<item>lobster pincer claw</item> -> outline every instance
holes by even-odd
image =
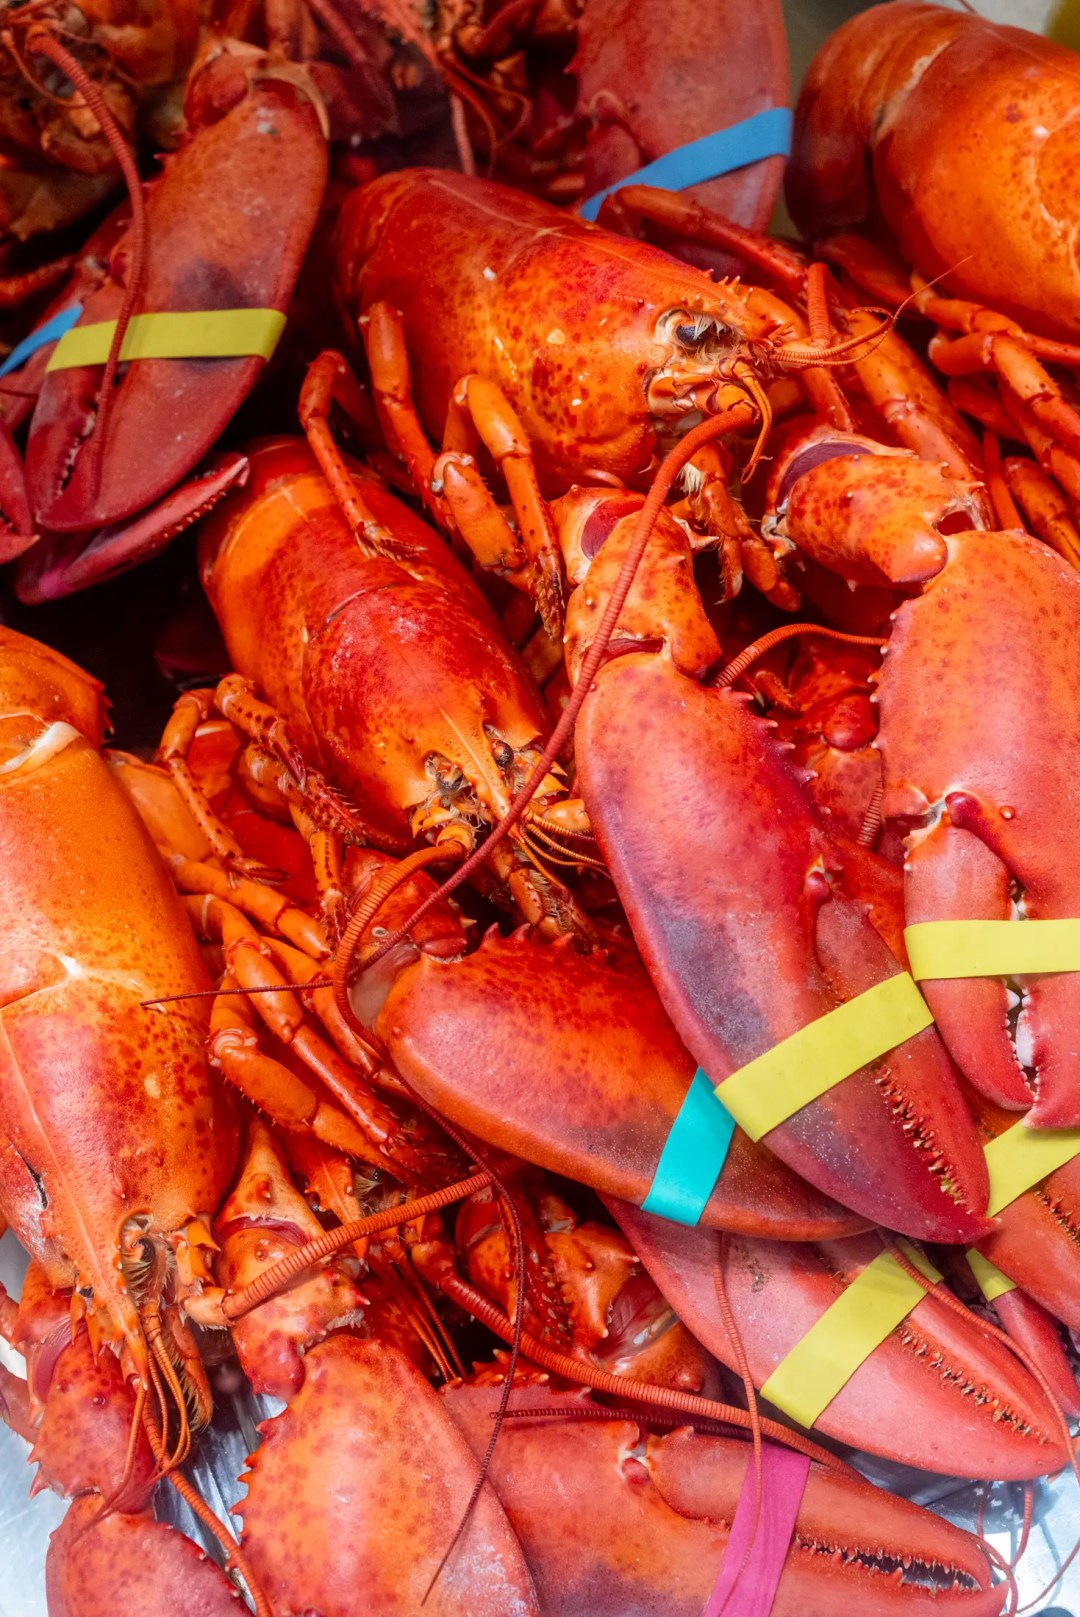
[[[16,574],[16,594],[26,604],[37,604],[69,595],[94,583],[101,582],[145,561],[165,547],[177,534],[201,518],[229,489],[244,485],[249,465],[244,455],[226,452],[214,456],[204,467],[154,505],[133,518],[91,534],[45,534],[21,558]],[[0,561],[9,559],[0,537]]]
[[[576,753],[582,795],[648,969],[677,1030],[724,1101],[725,1081],[842,1005],[897,976],[899,964],[856,896],[845,888],[844,857],[816,820],[795,769],[742,697],[686,679],[667,658],[635,653],[603,666],[578,719]],[[954,1067],[923,1006],[920,1028],[798,1105],[760,1131],[768,1148],[818,1188],[872,1220],[919,1238],[953,1242],[986,1233],[987,1172]],[[772,1073],[754,1077],[762,1094],[778,1092]],[[659,833],[678,804],[678,835]],[[899,985],[910,1001],[915,992],[910,980]]]
[[[1023,533],[969,533],[946,536],[947,564],[897,615],[879,689],[881,724],[879,741],[885,765],[884,815],[910,827],[905,883],[907,923],[965,921],[1015,923],[1017,949],[1031,942],[1024,925],[1080,917],[1080,865],[1071,823],[1080,759],[1080,577],[1065,560]],[[1063,953],[1060,968],[1025,975],[1019,953],[1016,968],[1002,975],[964,976],[966,943],[961,942],[952,961],[935,956],[916,970],[942,1036],[971,1083],[1001,1106],[1031,1109],[1026,1120],[1034,1127],[1063,1128],[1080,1125],[1080,977]]]

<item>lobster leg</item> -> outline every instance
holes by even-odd
[[[365,823],[354,805],[329,786],[321,774],[309,766],[284,721],[274,709],[254,696],[249,681],[231,673],[222,680],[215,693],[215,703],[218,709],[240,732],[277,757],[288,772],[305,808],[316,824],[360,845],[378,838]]]
[[[214,854],[229,869],[265,879],[269,873],[254,861],[247,859],[235,837],[214,813],[186,759],[199,726],[207,721],[213,709],[213,691],[184,692],[177,701],[162,736],[156,759],[167,771],[185,807]]]
[[[388,446],[404,460],[414,487],[432,518],[445,531],[450,516],[444,498],[435,491],[435,456],[420,421],[412,398],[409,362],[402,320],[397,311],[382,301],[373,304],[360,328],[371,375],[376,408]]]
[[[1021,510],[1028,528],[1075,567],[1080,567],[1080,531],[1060,490],[1035,462],[1019,457],[1010,457],[1003,462],[1003,472],[1010,491]]]
[[[1066,399],[1057,384],[1033,353],[1011,336],[979,333],[951,340],[937,335],[930,341],[929,354],[935,365],[947,376],[975,375],[988,367],[997,374],[1003,386],[1023,404],[1037,424],[1060,446],[1074,456],[1080,455],[1080,414]]]
[[[227,966],[240,990],[279,988],[283,991],[253,993],[247,1003],[223,994],[214,1000],[210,1052],[228,1077],[286,1128],[309,1128],[327,1143],[367,1161],[382,1165],[412,1184],[424,1173],[424,1163],[407,1141],[397,1117],[310,1024],[290,984],[270,960],[257,934],[238,913],[216,899],[202,905],[204,924],[224,940]],[[250,1007],[253,1003],[274,1038],[317,1079],[319,1088],[327,1090],[336,1104],[327,1101],[283,1064],[258,1049]]]

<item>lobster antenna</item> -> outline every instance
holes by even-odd
[[[817,625],[801,623],[789,623],[778,626],[746,647],[723,668],[712,683],[718,688],[728,688],[740,678],[754,662],[777,646],[791,639],[806,635],[815,635],[837,642],[880,649],[888,643],[884,637],[868,636],[848,633]]]
[[[745,1349],[725,1288],[722,1264],[722,1244],[725,1238],[721,1232],[717,1238],[712,1265],[712,1277],[725,1331],[735,1350],[736,1364],[747,1401],[752,1445],[751,1463],[754,1469],[754,1498],[751,1525],[738,1571],[720,1605],[716,1617],[724,1612],[746,1568],[753,1550],[760,1523],[762,1499],[762,1439],[760,1411]]]
[[[97,120],[122,172],[131,204],[132,253],[123,299],[112,338],[98,395],[99,402],[97,416],[89,441],[91,495],[96,498],[99,485],[104,444],[121,350],[130,320],[140,297],[146,269],[147,245],[147,226],[144,197],[135,159],[100,90],[74,55],[56,40],[44,24],[34,24],[26,35],[27,48],[46,56],[67,75]]]

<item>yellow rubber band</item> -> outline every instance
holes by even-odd
[[[241,309],[147,314],[133,316],[126,331],[120,357],[124,361],[164,358],[209,358],[256,356],[269,360],[285,326],[286,316],[274,308]],[[88,365],[105,364],[116,328],[115,320],[74,327],[63,335],[57,344],[47,366],[48,372]]]
[[[970,1248],[966,1254],[968,1263],[986,1301],[993,1302],[999,1297],[1017,1288],[1016,1283],[1009,1279],[976,1249]]]
[[[1020,921],[974,920],[915,923],[905,928],[905,940],[914,979],[944,979],[1080,971],[1080,919]]]
[[[854,1279],[776,1367],[760,1389],[761,1395],[805,1428],[813,1425],[854,1373],[923,1298],[926,1291],[901,1268],[890,1251],[883,1251]],[[906,1257],[928,1280],[939,1282],[942,1277],[932,1265],[904,1240],[898,1242]]]
[[[989,1192],[988,1213],[994,1217],[1019,1196],[1039,1183],[1048,1175],[1080,1154],[1080,1128],[1057,1130],[1031,1129],[1020,1121],[985,1146],[984,1153],[989,1175]]]
[[[755,1141],[853,1073],[932,1024],[933,1017],[910,975],[902,972],[887,979],[802,1028],[716,1086],[716,1095],[748,1136]]]

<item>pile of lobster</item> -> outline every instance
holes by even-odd
[[[70,1507],[47,1556],[50,1617],[419,1614],[801,1617],[1013,1614],[1034,1493],[1011,1564],[982,1539],[864,1481],[843,1455],[855,1450],[942,1474],[1030,1483],[1072,1466],[1080,1398],[1064,1333],[1080,1331],[1080,699],[1080,286],[1075,261],[1075,57],[1033,36],[906,0],[858,16],[824,46],[801,94],[786,185],[803,246],[762,235],[783,164],[774,153],[675,192],[634,176],[735,118],[774,111],[785,62],[770,8],[668,7],[532,0],[416,10],[399,3],[57,5],[25,0],[0,20],[0,302],[11,349],[0,371],[0,553],[28,610],[147,560],[183,530],[214,620],[152,759],[107,748],[100,683],[40,640],[0,627],[0,826],[6,919],[0,990],[0,1214],[31,1260],[20,1298],[0,1296],[0,1331],[26,1373],[0,1365],[0,1412]],[[185,1471],[238,1365],[254,1393],[278,1401],[245,1472],[241,1531],[216,1517]],[[202,1523],[202,1548],[154,1515],[168,1485]],[[742,28],[723,74],[707,45]]]

